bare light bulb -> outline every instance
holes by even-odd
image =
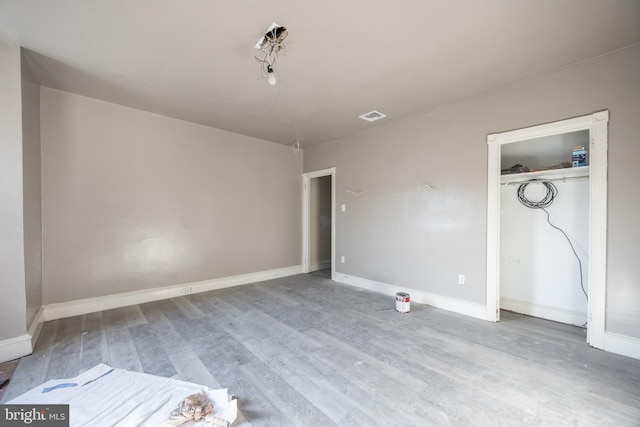
[[[268,79],[267,80],[269,84],[269,85],[274,86],[277,84],[277,80],[275,74],[272,72],[271,71],[268,75]]]

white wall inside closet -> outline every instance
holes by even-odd
[[[588,292],[589,184],[588,172],[582,171],[583,177],[575,177],[576,169],[558,169],[545,172],[537,172],[532,176],[525,174],[503,176],[500,199],[501,207],[500,276],[501,285],[500,304],[503,309],[570,324],[585,324],[587,317],[587,298],[581,287]],[[572,147],[576,145],[589,146],[589,133],[587,130],[505,145],[501,152],[501,168],[506,169],[518,163],[533,170],[554,166],[571,160]],[[557,196],[548,208],[551,223],[560,228],[566,233],[582,263],[582,287],[579,264],[564,234],[549,225],[544,210],[527,208],[519,202],[517,195],[519,185],[530,177],[542,180],[549,179],[558,188]],[[543,184],[533,183],[527,186],[524,194],[530,201],[538,201],[544,198],[547,190]]]

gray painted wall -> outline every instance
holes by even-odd
[[[26,334],[26,311],[23,226],[23,194],[21,102],[21,68],[19,47],[0,42],[0,217],[0,340],[9,339]]]
[[[299,265],[301,261],[301,190],[302,156],[289,147],[56,90],[41,88],[43,243],[43,299],[46,304],[197,281]]]
[[[486,258],[487,134],[511,130],[583,115],[604,109],[610,110],[609,134],[607,331],[640,338],[640,282],[637,278],[640,232],[637,221],[640,201],[635,195],[640,178],[640,71],[640,44],[580,64],[502,87],[492,92],[441,107],[432,112],[374,125],[368,130],[351,137],[305,149],[304,170],[308,172],[335,166],[337,170],[337,204],[347,203],[347,211],[336,215],[336,256],[346,255],[347,263],[337,265],[339,272],[478,303],[485,304]],[[466,274],[467,284],[457,285],[458,273]],[[355,199],[345,189],[364,191]],[[421,186],[421,181],[431,185],[433,191]]]
[[[29,329],[38,311],[42,305],[42,236],[41,213],[41,173],[40,150],[40,87],[23,51],[21,59],[22,80],[21,84],[22,100],[22,145],[23,167],[24,247],[27,329]]]

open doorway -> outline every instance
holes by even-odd
[[[333,280],[335,272],[334,250],[335,246],[335,168],[332,168],[303,174],[303,271]]]
[[[594,347],[604,348],[606,275],[606,245],[607,137],[608,111],[602,111],[590,115],[503,133],[488,135],[487,139],[489,155],[488,163],[487,284],[487,319],[491,321],[499,321],[501,304],[501,226],[502,222],[501,199],[502,170],[513,165],[501,165],[503,151],[510,144],[527,142],[533,143],[545,141],[550,137],[584,131],[588,132],[588,146],[590,163],[588,167],[588,237],[586,277],[588,299],[587,304],[587,342]],[[554,178],[567,179],[561,172],[555,172]],[[525,173],[520,174],[522,179],[529,180]],[[550,177],[541,177],[543,181]]]
[[[309,272],[316,275],[327,278],[331,278],[331,225],[332,221],[331,200],[332,176],[328,175],[309,179]]]

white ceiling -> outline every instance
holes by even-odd
[[[339,138],[411,114],[432,110],[440,105],[494,89],[505,84],[564,67],[640,41],[640,0],[401,0],[397,1],[355,0],[341,1],[261,0],[0,0],[0,40],[24,46],[42,85],[289,145],[299,138],[303,147]],[[273,21],[288,28],[288,54],[278,60],[279,85],[272,87],[261,77],[259,64],[252,57],[259,52],[253,47]],[[357,117],[376,108],[389,116],[372,124]]]

